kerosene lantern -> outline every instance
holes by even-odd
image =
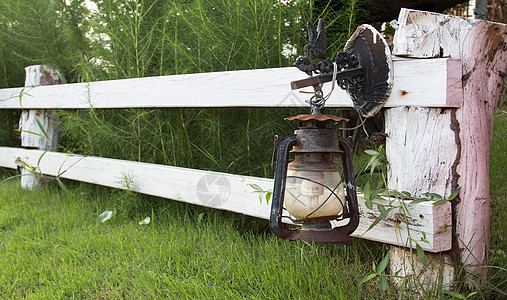
[[[305,46],[305,56],[300,56],[294,65],[309,75],[317,74],[306,79],[290,83],[293,89],[309,86],[314,86],[315,94],[309,101],[312,113],[286,118],[286,120],[298,122],[298,128],[293,135],[278,140],[276,144],[278,149],[270,221],[270,226],[275,235],[285,239],[311,241],[318,243],[352,244],[351,235],[359,224],[359,214],[352,162],[352,151],[348,141],[340,137],[335,126],[338,122],[349,121],[337,116],[321,114],[328,96],[324,97],[321,88],[323,83],[330,81],[347,90],[353,101],[354,107],[364,119],[377,113],[388,98],[392,84],[391,64],[389,48],[380,34],[371,26],[363,25],[358,28],[346,45],[344,51],[340,51],[332,62],[325,53],[325,31],[320,19],[317,31],[309,22],[310,44]],[[317,64],[308,57],[309,53],[323,60]],[[294,153],[294,160],[289,162],[289,153]],[[297,226],[283,225],[291,222]],[[284,217],[289,221],[283,222]]]
[[[286,118],[290,120],[298,120],[299,128],[294,135],[285,138],[279,143],[275,177],[270,224],[272,231],[278,236],[286,239],[312,241],[319,243],[337,243],[350,244],[352,241],[349,235],[357,228],[359,217],[352,161],[352,154],[349,146],[345,140],[338,136],[337,132],[331,125],[342,120],[338,117],[316,113]],[[282,223],[284,206],[294,222],[301,224],[301,229],[287,229]],[[330,220],[350,219],[346,225],[332,229]],[[295,159],[289,163],[289,152],[295,153]],[[334,161],[340,158],[343,169]]]

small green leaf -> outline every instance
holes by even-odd
[[[374,155],[379,155],[379,154],[378,152],[374,150],[369,149],[364,151],[366,154],[376,156]]]
[[[377,199],[377,198],[379,191],[380,190],[372,190],[370,195],[370,199]]]
[[[383,192],[382,195],[388,197],[403,197],[403,194],[397,191],[393,190],[387,190]]]
[[[369,200],[370,198],[371,193],[370,186],[369,182],[367,182],[363,189],[364,199]]]
[[[428,197],[430,197],[434,199],[440,199],[444,198],[440,195],[435,193],[424,193],[421,195]]]
[[[365,206],[369,209],[371,210],[373,207],[373,203],[372,199],[369,199],[365,201]]]
[[[265,196],[266,202],[268,205],[269,203],[270,198],[271,200],[272,193],[273,192],[267,192]]]
[[[425,202],[429,200],[425,198],[419,198],[417,199],[416,199],[410,202],[412,204],[420,203],[421,202]]]
[[[380,276],[379,284],[379,288],[382,290],[380,291],[385,291],[387,288],[387,277],[383,276],[381,278]]]
[[[416,244],[416,249],[417,255],[420,261],[425,265],[427,264],[426,257],[424,251],[420,245],[418,244]]]
[[[445,199],[441,200],[439,200],[432,203],[432,205],[438,205],[443,204],[450,201],[451,200]]]
[[[204,218],[206,213],[204,212],[203,212],[198,215],[198,219],[197,223],[200,224],[203,219]]]
[[[60,187],[65,193],[70,194],[70,192],[66,186],[64,184],[59,177],[56,177],[56,180]]]
[[[150,217],[146,217],[144,220],[140,221],[139,220],[139,225],[148,225],[150,223],[151,219]]]
[[[380,165],[380,161],[377,159],[375,159],[372,163],[370,169],[370,174],[373,174],[375,170],[377,167],[378,166]]]
[[[22,159],[18,157],[18,158],[15,160],[20,162],[24,165],[31,170],[35,172],[36,172],[36,168],[32,166],[26,162],[22,160]]]
[[[21,90],[19,94],[19,100],[20,108],[23,109],[22,104],[22,98],[25,88],[21,89]]]
[[[248,185],[258,192],[263,192],[263,189],[259,186],[255,184],[248,184]]]
[[[375,226],[382,220],[384,219],[384,216],[380,215],[380,216],[376,218],[376,219],[369,227],[366,231],[367,232],[373,228]]]
[[[367,169],[375,163],[375,161],[378,161],[378,158],[375,156],[373,156],[369,161],[366,166],[365,169]]]
[[[68,189],[65,185],[60,178],[61,177],[56,177],[55,179],[60,187],[65,193],[70,203],[72,216],[75,218],[75,208],[73,199],[73,195]]]
[[[451,193],[451,194],[448,198],[449,201],[454,199],[457,195],[458,196],[459,193],[461,188],[459,188],[457,189]]]
[[[381,215],[381,216],[385,217],[386,215],[386,210],[384,206],[380,204],[377,204],[377,207]]]
[[[19,132],[32,134],[38,136],[43,137],[43,135],[32,131],[24,130],[15,129],[15,131]]]
[[[360,285],[374,278],[378,275],[377,273],[374,273],[370,274],[364,277],[359,283]]]
[[[378,269],[378,273],[382,273],[386,268],[389,262],[390,257],[390,253],[388,252],[384,257],[380,263],[379,264]]]
[[[37,164],[37,168],[39,168],[40,164],[41,161],[44,156],[49,150],[45,150],[40,156],[38,159]]]
[[[45,130],[39,120],[40,119],[35,118],[35,120],[39,128],[45,137],[49,140],[51,140],[47,134],[46,134]]]
[[[406,191],[402,191],[401,193],[406,196],[409,197],[411,197],[412,196],[410,192]]]
[[[443,290],[444,293],[456,298],[461,299],[466,299],[466,297],[456,292],[452,291]]]
[[[64,75],[58,70],[56,71],[57,73],[57,75],[59,79],[62,84],[66,84],[68,83]]]
[[[111,219],[111,218],[113,214],[113,212],[111,211],[104,211],[103,213],[98,216],[98,220],[102,223],[106,222],[107,220]]]

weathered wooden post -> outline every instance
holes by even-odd
[[[420,58],[448,57],[461,60],[463,103],[458,109],[422,108],[399,108],[389,109],[386,114],[386,130],[389,135],[386,146],[389,163],[389,172],[388,176],[389,188],[408,191],[416,195],[429,191],[447,196],[454,190],[461,188],[459,196],[452,201],[453,211],[453,249],[437,258],[445,262],[459,263],[480,278],[487,275],[487,269],[483,267],[488,263],[490,236],[490,211],[489,160],[494,114],[507,70],[507,25],[415,10],[402,9],[399,18],[399,28],[395,33],[393,55]],[[391,253],[391,269],[393,273],[400,269],[410,254],[408,249],[393,246]],[[451,283],[454,279],[454,272],[444,272],[444,283]],[[412,272],[410,267],[405,266],[401,274]]]
[[[21,146],[26,148],[44,150],[56,151],[58,146],[58,118],[54,110],[29,109],[31,110],[23,110],[20,118],[19,125],[21,136]],[[21,107],[22,105],[23,97],[29,97],[30,91],[29,87],[35,87],[39,86],[60,84],[61,82],[58,76],[58,69],[43,65],[33,65],[25,68],[26,73],[25,84],[25,94],[21,99]],[[42,183],[42,175],[37,174],[37,169],[35,172],[21,163],[21,187],[27,189],[37,189]]]

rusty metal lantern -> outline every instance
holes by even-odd
[[[270,222],[271,229],[278,236],[286,239],[312,241],[319,243],[333,243],[350,244],[352,240],[350,234],[357,228],[359,217],[357,200],[352,163],[352,153],[348,144],[343,138],[339,137],[332,124],[345,120],[338,117],[319,114],[310,114],[287,118],[287,120],[298,120],[299,128],[294,135],[282,139],[279,144]],[[288,229],[282,224],[284,205],[293,221],[302,225],[300,229]],[[330,220],[337,220],[349,218],[347,225],[331,228]],[[295,160],[289,163],[289,152],[295,153]],[[334,162],[340,159],[343,169]]]
[[[323,107],[329,96],[324,98],[321,87],[326,82],[336,83],[350,94],[356,109],[361,117],[368,118],[377,113],[387,100],[392,86],[391,61],[389,47],[380,34],[372,26],[364,25],[359,27],[346,44],[344,51],[340,51],[331,62],[325,51],[325,32],[321,19],[316,30],[309,22],[310,43],[304,47],[306,56],[299,57],[294,65],[309,75],[308,79],[291,82],[292,90],[313,85],[315,92],[314,96],[308,101],[313,112],[285,119],[291,121],[298,121],[298,128],[293,135],[274,141],[278,149],[270,221],[270,226],[274,234],[285,239],[311,241],[319,243],[352,244],[351,236],[359,224],[359,213],[353,167],[351,146],[348,141],[339,136],[334,126],[339,122],[348,120],[335,116],[322,114]],[[283,225],[284,217],[299,227],[291,228]],[[323,60],[316,64],[308,57],[309,53]],[[294,160],[289,162],[289,153],[294,153]],[[331,221],[337,225],[333,229]]]

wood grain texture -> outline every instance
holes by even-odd
[[[55,110],[29,109],[31,110],[22,110],[19,124],[21,143],[22,147],[56,151],[58,147],[58,117]],[[58,69],[41,65],[33,65],[25,68],[25,87],[33,88],[39,86],[57,85],[61,83],[58,77]],[[35,176],[30,169],[22,169],[21,186],[27,189],[35,189],[40,187],[44,180],[42,176]],[[48,101],[49,99],[39,101]]]
[[[17,158],[37,168],[38,172],[49,175],[121,189],[128,189],[145,194],[239,213],[269,220],[270,207],[263,198],[262,202],[249,184],[255,184],[266,190],[273,190],[273,180],[269,179],[159,165],[95,157],[88,157],[36,150],[0,147],[0,166],[10,168],[24,168],[24,164],[20,163]],[[364,199],[360,197],[359,204],[361,217],[359,226],[353,236],[391,244],[407,246],[409,242],[406,228],[410,229],[412,238],[420,239],[424,232],[429,242],[420,244],[427,251],[436,252],[451,249],[451,215],[450,204],[434,205],[430,203],[406,204],[409,212],[408,223],[398,209],[394,209],[389,215],[371,230],[366,231],[379,215],[378,209],[370,210],[364,205]],[[395,200],[394,205],[402,204]]]
[[[407,191],[416,196],[420,196],[424,193],[430,192],[442,195],[450,195],[452,191],[452,167],[457,158],[458,148],[456,144],[455,133],[451,128],[452,116],[452,110],[410,107],[402,107],[386,110],[385,115],[386,133],[388,137],[386,141],[386,154],[388,162],[388,188],[399,191]]]
[[[291,90],[290,83],[295,80],[303,79],[308,76],[297,68],[284,68],[249,70],[139,78],[27,88],[0,89],[0,109],[19,109],[20,107],[34,109],[118,108],[149,107],[303,107],[308,107],[306,101],[310,96]],[[461,83],[461,74],[454,69],[455,60],[444,59],[426,60],[403,60],[393,60],[394,86],[386,107],[409,105],[433,107],[457,107],[462,103],[461,89],[448,90]],[[331,97],[326,103],[326,107],[352,107],[352,101],[344,90],[336,88]],[[323,89],[326,94],[332,85],[326,84]]]
[[[456,249],[461,255],[461,260],[468,270],[484,277],[488,269],[480,267],[487,263],[489,254],[490,224],[489,156],[495,107],[498,101],[507,67],[507,25],[485,21],[475,20],[433,13],[405,9],[400,12],[399,23],[400,27],[395,34],[393,54],[422,58],[437,57],[447,57],[461,60],[464,104],[456,111],[456,120],[452,124],[454,132],[458,132],[457,141],[459,159],[454,166],[452,182],[453,188],[462,187],[459,196],[454,203],[454,213],[457,236]]]
[[[19,126],[21,138],[21,146],[31,148],[35,148],[43,150],[56,150],[58,146],[58,117],[55,110],[43,110],[35,109],[33,110],[23,110],[19,122]]]
[[[407,191],[414,195],[419,197],[428,192],[448,196],[452,193],[453,185],[453,167],[458,157],[458,147],[456,143],[456,133],[451,126],[454,110],[450,109],[420,108],[414,107],[400,107],[386,110],[385,115],[386,132],[389,136],[386,140],[386,154],[388,162],[388,188],[399,191]],[[431,285],[438,282],[441,277],[445,289],[450,287],[455,278],[455,269],[450,263],[449,255],[441,254],[433,256],[428,255],[428,260],[432,262],[426,266],[422,264],[413,252],[416,246],[414,242],[411,247],[401,248],[393,245],[390,250],[390,268],[393,273],[400,271],[399,276],[415,275],[420,281]],[[394,284],[401,288],[402,280],[398,278],[393,278]],[[448,235],[448,243],[452,244],[452,235]],[[444,272],[440,276],[441,267]]]
[[[396,286],[400,287],[403,283],[403,278],[409,277],[415,275],[419,284],[413,284],[410,294],[415,299],[423,299],[428,298],[428,289],[421,288],[423,285],[430,286],[437,283],[442,290],[448,290],[452,289],[456,272],[452,261],[448,255],[443,255],[440,253],[425,253],[426,265],[422,264],[418,259],[416,251],[402,247],[394,246],[390,246],[390,269],[392,273],[399,271],[398,277],[393,277],[392,279]]]

